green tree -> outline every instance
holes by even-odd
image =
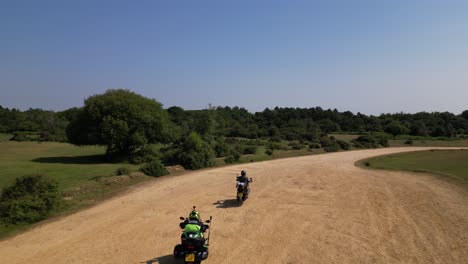
[[[86,99],[83,108],[73,114],[73,118],[67,128],[67,135],[70,142],[77,145],[92,145],[94,144],[106,146],[108,155],[112,157],[123,155],[127,156],[137,151],[149,143],[167,142],[171,139],[169,131],[169,119],[167,113],[162,107],[160,103],[153,99],[149,99],[128,90],[116,89],[118,90],[108,90],[103,94],[92,96]]]

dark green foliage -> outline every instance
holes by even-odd
[[[349,143],[343,140],[336,140],[337,145],[338,144],[341,149],[345,150],[349,150],[351,146]]]
[[[213,150],[208,143],[203,140],[197,132],[192,132],[186,136],[170,148],[163,150],[163,160],[165,164],[170,165],[174,165],[178,164],[182,166],[187,169],[197,169],[214,166],[215,162],[215,154]]]
[[[28,133],[20,132],[16,132],[10,140],[15,141],[22,142],[27,141],[31,141],[31,139],[32,138],[28,137]]]
[[[339,150],[339,146],[337,145],[331,145],[326,147],[325,146],[324,151],[329,152],[337,152]]]
[[[291,149],[295,150],[299,150],[304,148],[304,145],[300,143],[296,142],[291,142],[287,145],[291,147]]]
[[[266,154],[270,156],[273,155],[274,150],[272,149],[266,149],[265,151],[265,155]]]
[[[116,175],[128,175],[130,173],[130,169],[126,167],[121,167],[116,170]]]
[[[321,148],[321,145],[318,143],[310,143],[309,146],[310,149],[317,149]]]
[[[92,96],[85,100],[85,104],[83,108],[78,111],[67,128],[67,136],[71,143],[78,145],[105,145],[109,156],[129,155],[135,152],[142,147],[149,143],[168,142],[171,137],[169,130],[169,120],[166,112],[162,109],[162,105],[153,99],[149,99],[127,90],[122,90],[109,90],[104,94]]]
[[[224,140],[219,140],[215,142],[214,149],[217,158],[218,157],[222,157],[226,156],[228,151],[229,151],[229,147],[225,142]]]
[[[378,140],[370,135],[366,134],[368,135],[362,135],[352,141],[355,147],[358,148],[377,148],[379,143]]]
[[[228,153],[228,154],[224,159],[225,163],[234,163],[238,161],[239,161],[240,157],[241,156],[239,152],[234,149],[231,149]]]
[[[133,153],[131,155],[129,161],[133,164],[139,164],[151,162],[153,160],[159,157],[159,156],[158,152],[153,149],[150,145],[149,145],[142,147]]]
[[[245,154],[255,154],[257,149],[257,147],[255,146],[248,146],[244,147],[244,148],[242,153]]]
[[[61,204],[62,196],[57,183],[54,179],[41,175],[34,175],[17,178],[14,184],[2,190],[0,201],[0,217],[3,222],[11,224],[26,223],[33,223],[44,219],[55,209]]]
[[[413,145],[414,141],[413,143],[413,140],[409,139],[410,140],[407,140],[403,143],[409,145]]]
[[[160,160],[156,159],[154,159],[154,160],[144,165],[140,170],[142,172],[149,176],[153,176],[157,177],[161,176],[166,175],[169,173],[166,169],[164,165],[162,164]]]

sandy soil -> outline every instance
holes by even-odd
[[[211,235],[210,257],[202,263],[426,263],[467,263],[468,255],[468,193],[461,188],[431,176],[359,169],[353,165],[356,160],[372,156],[413,150],[417,148],[394,148],[345,152],[269,161],[200,171],[178,176],[161,178],[150,184],[137,188],[126,194],[107,201],[94,207],[38,227],[28,232],[0,242],[0,263],[177,263],[171,254],[174,246],[180,240],[179,217],[187,215],[192,205],[197,205],[203,217],[213,216]],[[235,174],[244,168],[253,179],[251,197],[239,208],[235,201]]]

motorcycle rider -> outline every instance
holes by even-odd
[[[241,171],[241,176],[239,176],[237,177],[237,181],[245,184],[245,193],[247,197],[250,191],[249,187],[249,183],[252,181],[247,177],[245,169]]]
[[[193,209],[189,215],[189,217],[185,219],[185,221],[179,224],[180,228],[184,229],[185,232],[194,232],[199,233],[201,238],[200,241],[200,246],[204,246],[205,244],[204,232],[206,231],[207,227],[201,220],[199,212],[196,209],[194,205]]]

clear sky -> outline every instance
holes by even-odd
[[[241,106],[253,112],[276,106],[336,108],[340,111],[348,111],[370,114],[429,111],[447,111],[457,114],[468,108],[468,1],[399,0],[339,1],[330,0],[316,1],[193,0],[103,1],[67,0],[47,1],[0,0],[0,105],[22,109],[37,108],[60,110],[82,105],[85,98],[112,88],[127,88],[145,96],[156,99],[168,107],[176,105],[188,109],[202,109],[211,104],[217,106]]]

